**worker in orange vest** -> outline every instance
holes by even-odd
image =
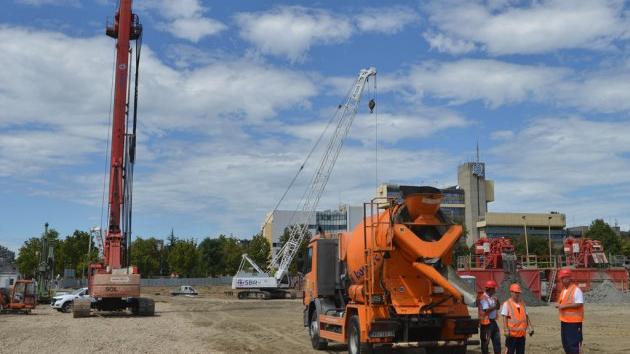
[[[504,332],[506,339],[505,345],[507,354],[525,354],[525,337],[529,328],[529,334],[531,337],[534,333],[533,326],[528,315],[525,303],[520,299],[521,289],[519,284],[515,283],[509,287],[511,296],[508,300],[504,302],[501,311],[501,315],[503,316]]]
[[[561,338],[563,347],[566,354],[581,354],[583,337],[582,334],[582,324],[584,316],[584,300],[582,291],[573,281],[571,269],[565,268],[560,270],[559,277],[563,285],[563,289],[558,298],[556,306],[559,311],[559,316],[561,323]]]
[[[497,311],[500,307],[500,303],[495,295],[497,284],[494,280],[488,280],[485,284],[485,292],[480,295],[478,303],[478,311],[480,324],[481,354],[488,354],[489,341],[492,341],[492,343],[494,354],[500,354],[501,350],[500,335],[500,331],[496,321],[497,317]]]

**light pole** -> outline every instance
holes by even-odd
[[[548,215],[548,243],[550,260],[550,265],[551,267],[552,257],[552,253],[551,240],[550,223],[552,218],[551,214],[549,217]]]
[[[522,217],[523,221],[524,231],[525,242],[526,250],[526,258],[527,266],[529,266],[529,254],[528,243],[528,239],[526,223],[526,217],[524,214]]]

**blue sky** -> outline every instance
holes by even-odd
[[[416,2],[332,1],[305,2],[168,0],[136,1],[134,6],[144,25],[139,112],[139,151],[136,165],[134,231],[135,235],[165,237],[173,227],[178,236],[200,238],[224,233],[249,238],[258,231],[264,216],[274,205],[361,67],[377,67],[378,116],[367,114],[366,102],[373,94],[372,81],[320,206],[333,209],[339,202],[358,204],[371,199],[376,186],[375,121],[378,117],[378,182],[449,185],[456,183],[456,165],[473,158],[478,140],[489,178],[496,180],[496,200],[489,208],[496,211],[558,211],[566,213],[569,225],[585,224],[598,217],[629,227],[630,173],[630,64],[626,53],[630,31],[627,3],[619,1],[430,1]],[[0,15],[0,196],[0,243],[16,250],[26,238],[39,234],[45,221],[64,235],[100,224],[114,44],[104,33],[104,22],[113,16],[116,5],[112,0],[3,0]],[[294,209],[300,187],[282,207]],[[304,189],[305,177],[297,184]]]

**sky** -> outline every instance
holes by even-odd
[[[495,201],[488,206],[491,211],[540,212],[558,211],[566,214],[568,226],[588,224],[597,217],[628,230],[630,220],[630,61],[626,52],[630,37],[629,5],[621,1],[386,1],[268,1],[136,0],[133,5],[143,24],[144,34],[140,70],[138,146],[134,187],[134,236],[165,238],[173,228],[177,237],[202,239],[223,234],[249,238],[258,232],[267,212],[271,211],[362,68],[375,66],[379,73],[367,85],[360,108],[320,204],[320,209],[335,208],[341,203],[360,204],[373,198],[378,183],[419,184],[442,187],[456,184],[457,164],[473,160],[478,143],[487,178],[495,180]],[[16,251],[27,238],[40,235],[46,221],[63,235],[105,224],[103,203],[110,111],[115,41],[104,34],[105,23],[113,17],[117,4],[112,0],[4,0],[0,6],[0,242]],[[280,209],[294,209],[319,158],[318,149]],[[371,97],[377,100],[377,111],[370,115],[366,104]]]

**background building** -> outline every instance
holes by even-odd
[[[478,240],[480,236],[477,227],[477,222],[484,217],[488,209],[488,203],[494,201],[494,182],[485,178],[485,163],[477,161],[478,162],[468,162],[458,166],[458,187],[464,190],[465,201],[464,216],[464,224],[468,233],[467,242],[469,245]]]
[[[270,243],[274,252],[278,250],[280,246],[280,239],[283,234],[286,227],[290,225],[307,223],[309,232],[314,235],[317,231],[318,225],[324,232],[333,233],[350,231],[363,220],[363,206],[353,206],[342,204],[337,209],[320,211],[309,213],[300,211],[278,210],[268,214],[263,225],[263,235]]]
[[[12,286],[15,281],[18,277],[18,272],[15,263],[15,253],[0,245],[0,288],[7,288]]]
[[[476,228],[481,237],[493,238],[502,237],[516,237],[523,236],[527,232],[528,237],[542,237],[547,238],[550,236],[553,241],[561,242],[566,235],[566,215],[558,213],[523,213],[487,212],[483,218],[477,222]]]

